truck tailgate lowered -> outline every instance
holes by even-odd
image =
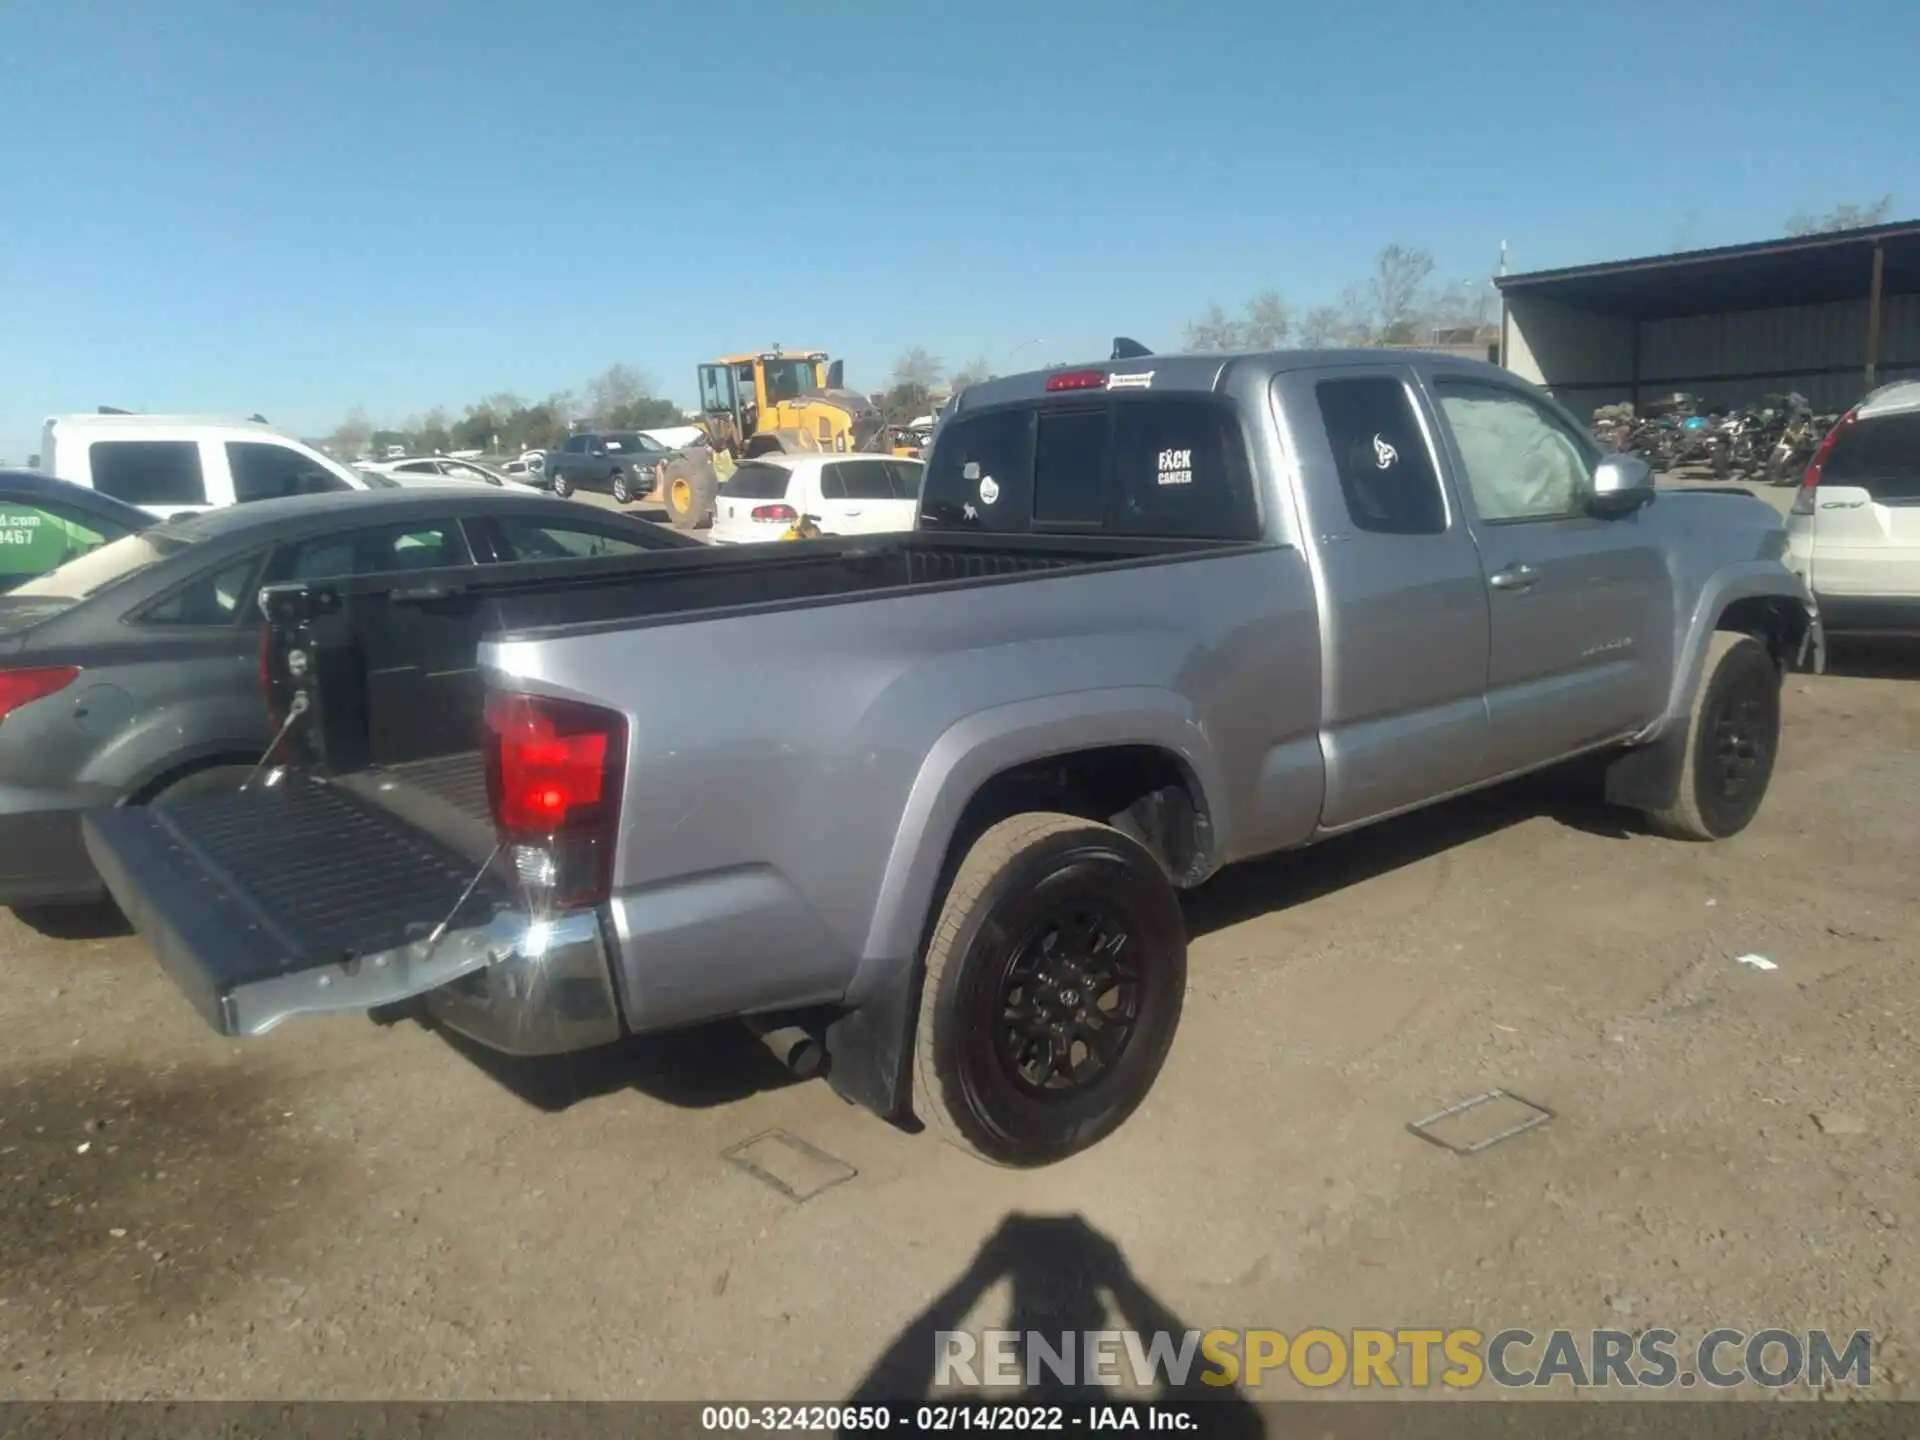
[[[192,797],[165,807],[95,809],[83,820],[86,847],[117,903],[156,953],[170,978],[214,1029],[225,1035],[256,1035],[295,1014],[369,1008],[408,999],[483,968],[490,962],[495,920],[511,914],[513,896],[492,866],[477,864],[347,789],[293,772],[241,791]]]

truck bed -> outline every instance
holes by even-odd
[[[487,965],[529,907],[492,822],[480,741],[484,686],[478,659],[483,643],[626,629],[938,589],[1046,579],[1063,571],[1146,565],[1255,546],[1091,538],[913,536],[883,541],[771,545],[757,552],[679,551],[583,562],[463,568],[268,587],[264,698],[283,718],[296,701],[308,707],[285,726],[270,767],[248,789],[165,807],[97,810],[85,822],[87,845],[108,884],[182,991],[221,1034],[257,1034],[290,1014],[384,1004],[448,984]]]
[[[482,688],[476,657],[482,642],[535,640],[682,623],[706,618],[880,599],[890,594],[1033,581],[1065,571],[1164,563],[1253,547],[1243,543],[1072,535],[976,536],[962,533],[920,532],[890,537],[660,552],[597,561],[465,567],[271,587],[262,599],[269,619],[269,691],[282,714],[297,690],[306,690],[317,709],[291,733],[282,757],[335,777],[461,755],[476,743]],[[286,655],[297,648],[313,668],[301,679],[288,675]],[[464,794],[470,807],[482,794],[469,767]],[[405,786],[370,792],[381,804],[409,792]],[[445,775],[419,773],[430,783],[449,783]]]

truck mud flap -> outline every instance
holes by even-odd
[[[513,892],[492,866],[457,853],[344,788],[292,774],[242,791],[193,797],[167,806],[94,810],[82,822],[87,849],[114,899],[156,954],[169,977],[217,1032],[231,1036],[258,1035],[293,1015],[378,1007],[410,999],[485,968],[499,949],[503,927],[526,929],[526,918],[513,912]]]

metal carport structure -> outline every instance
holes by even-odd
[[[1819,411],[1843,411],[1876,384],[1920,373],[1920,219],[1859,229],[1499,277],[1502,361],[1510,370],[1545,387],[1583,419],[1594,407],[1626,401],[1636,404],[1677,391],[1693,393],[1709,406],[1743,406],[1769,393],[1800,392]]]

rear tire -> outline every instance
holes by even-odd
[[[1781,675],[1766,647],[1751,635],[1720,630],[1712,636],[1689,719],[1678,793],[1672,806],[1645,813],[1652,828],[1675,839],[1710,841],[1728,838],[1745,829],[1757,814],[1769,786],[1779,749]]]
[[[989,1163],[1016,1168],[1049,1164],[1088,1148],[1118,1128],[1143,1101],[1164,1064],[1178,1026],[1186,981],[1186,933],[1178,900],[1160,865],[1142,845],[1107,825],[1064,814],[1033,811],[999,822],[973,844],[954,877],[928,947],[915,1044],[915,1112],[949,1143]]]

